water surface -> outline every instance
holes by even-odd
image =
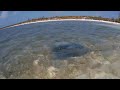
[[[58,21],[54,22],[47,22],[30,24],[16,27],[8,28],[9,29],[0,30],[0,72],[1,78],[73,78],[77,76],[75,75],[81,75],[85,73],[87,75],[89,71],[88,68],[90,69],[94,67],[97,68],[101,68],[104,64],[106,61],[110,63],[110,65],[114,65],[111,63],[114,63],[120,60],[120,26],[118,25],[104,23],[100,22],[80,21]],[[51,77],[47,71],[51,67],[52,67],[56,68],[57,72],[55,73],[57,73],[55,77]],[[102,69],[100,69],[106,73],[111,72],[110,70],[105,71]],[[120,74],[114,74],[119,78]],[[114,66],[108,66],[112,68]],[[67,72],[63,72],[64,69]],[[78,73],[78,72],[82,72],[83,73]],[[80,63],[84,63],[84,65],[82,64]],[[72,69],[69,68],[72,67]],[[77,74],[72,74],[75,73]]]

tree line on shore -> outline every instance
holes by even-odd
[[[100,20],[108,21],[120,23],[120,14],[118,18],[106,18],[99,16],[100,17],[94,16],[62,16],[48,17],[49,18],[42,16],[44,17],[32,19],[29,19],[23,22],[18,23],[16,24],[20,24],[30,22],[40,21],[45,20],[53,20],[58,19],[56,20],[63,19],[87,19]]]
[[[53,17],[48,17],[50,18],[44,17],[33,19],[29,20],[31,19],[29,19],[26,21],[20,23],[31,22],[33,22],[41,20],[41,21],[44,20],[50,20],[59,19],[57,20],[62,19],[89,19],[98,20],[102,20],[107,21],[116,22],[120,23],[120,17],[118,18],[106,18],[99,16],[100,17],[94,16],[57,16]]]
[[[44,16],[40,18],[30,19],[27,20],[16,24],[11,25],[4,27],[4,28],[16,25],[29,22],[33,22],[47,20],[53,20],[66,19],[87,19],[100,20],[108,21],[120,23],[120,14],[119,14],[118,18],[106,18],[99,16],[100,17],[94,16],[62,16],[48,17],[44,17]]]

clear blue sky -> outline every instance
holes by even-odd
[[[0,27],[2,27],[8,25],[17,23],[23,21],[27,20],[29,17],[29,19],[36,18],[44,16],[46,17],[57,16],[68,16],[66,15],[73,16],[71,15],[76,16],[83,16],[81,15],[90,16],[99,16],[111,18],[114,17],[114,18],[118,17],[118,12],[120,11],[0,11]]]

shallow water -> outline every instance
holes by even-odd
[[[2,30],[0,30],[0,78],[119,78],[120,76],[119,66],[120,64],[119,59],[120,61],[120,26],[118,25],[103,23],[98,22],[80,21],[59,21],[57,22],[48,22],[32,24],[15,27],[10,28]]]

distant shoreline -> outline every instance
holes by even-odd
[[[109,21],[101,20],[87,19],[51,19],[49,20],[41,20],[30,22],[32,21],[28,22],[24,22],[20,24],[17,24],[8,26],[1,28],[0,29],[0,30],[8,28],[15,27],[28,24],[37,23],[44,22],[48,22],[61,21],[87,21],[100,22],[107,23],[120,25],[120,23]]]

